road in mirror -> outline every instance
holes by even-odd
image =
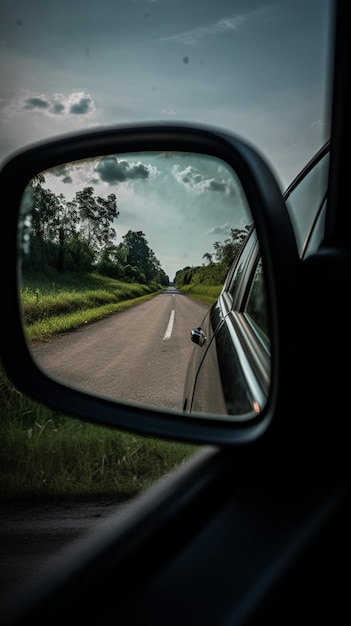
[[[189,360],[193,351],[203,349],[190,340],[192,328],[200,326],[206,314],[218,299],[234,257],[252,222],[246,199],[238,179],[228,164],[216,158],[198,154],[178,152],[145,152],[101,156],[88,160],[66,163],[38,174],[28,184],[22,199],[19,232],[20,272],[19,285],[24,327],[30,348],[40,368],[53,377],[73,387],[112,399],[179,412],[183,411],[185,385]],[[207,393],[214,395],[210,385]],[[217,413],[225,412],[221,406]]]

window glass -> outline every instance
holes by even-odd
[[[329,157],[329,153],[326,153],[316,164],[300,181],[287,198],[286,202],[294,230],[299,252],[301,256],[307,244],[314,223],[325,196],[327,190]]]
[[[267,310],[266,293],[262,263],[261,258],[257,265],[252,282],[249,295],[246,303],[245,312],[253,323],[261,338],[266,343],[269,336],[268,314]]]
[[[249,257],[252,252],[253,247],[251,242],[255,241],[252,238],[246,243],[238,260],[236,266],[233,276],[232,276],[228,290],[231,296],[233,301],[237,297],[238,293],[238,286],[246,266]]]

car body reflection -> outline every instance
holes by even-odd
[[[202,331],[207,340],[195,347],[190,360],[187,372],[183,407],[185,412],[234,415],[240,418],[250,417],[261,410],[266,401],[270,383],[270,364],[269,337],[265,312],[265,296],[263,275],[256,234],[252,227],[229,271],[220,296],[203,320],[198,332]]]
[[[245,419],[261,411],[269,394],[271,365],[269,332],[264,277],[256,234],[252,226],[237,254],[225,281],[219,298],[199,325],[192,330],[191,338],[196,345],[191,356],[187,371],[183,402],[184,413],[222,414]],[[297,248],[300,258],[305,258],[316,251],[323,237],[327,190],[329,158],[329,142],[326,142],[286,190],[284,197],[291,219],[295,235]],[[206,338],[205,342],[197,340],[202,332]]]

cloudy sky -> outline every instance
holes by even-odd
[[[1,0],[0,43],[0,163],[12,152],[32,142],[65,133],[91,128],[146,121],[182,121],[208,124],[226,129],[247,139],[260,150],[274,170],[282,189],[286,186],[329,135],[328,64],[329,21],[332,0],[202,0]],[[223,211],[206,211],[207,220],[202,229],[205,233],[228,228],[227,211],[230,194],[225,195],[225,172],[213,164],[199,164],[190,159],[189,163],[174,161],[162,175],[179,184],[176,188],[196,195],[197,202],[205,207],[208,199],[224,198]],[[110,182],[104,181],[106,193],[116,192],[120,213],[116,227],[119,237],[128,226],[134,229],[132,212],[139,191],[152,193],[154,205],[157,191],[161,189],[161,160],[155,158],[139,163],[155,173],[143,180],[139,179]],[[167,229],[163,228],[162,254],[148,232],[144,234],[167,273],[172,274],[174,267],[185,267],[189,246],[178,250],[178,258],[174,259],[170,239],[168,257],[164,250]],[[193,184],[197,174],[203,186]],[[239,210],[238,220],[244,219]]]
[[[45,186],[58,195],[62,194],[67,201],[72,201],[77,191],[93,186],[96,196],[106,197],[110,194],[116,194],[119,215],[115,223],[118,244],[123,241],[123,236],[129,229],[143,232],[147,241],[169,278],[173,280],[177,271],[187,266],[202,265],[204,253],[214,254],[214,243],[228,238],[232,228],[244,229],[252,220],[239,182],[231,169],[223,161],[210,157],[185,153],[153,153],[108,155],[102,158],[78,162],[44,172]]]

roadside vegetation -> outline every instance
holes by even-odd
[[[0,504],[21,502],[36,503],[50,502],[63,503],[71,501],[106,501],[121,502],[135,497],[164,475],[185,461],[197,448],[191,445],[148,438],[96,425],[57,413],[21,394],[8,379],[0,364],[0,401],[2,409],[0,432]]]
[[[205,303],[211,305],[216,301],[220,293],[229,270],[248,232],[250,227],[247,226],[243,229],[231,229],[230,237],[223,242],[214,242],[214,253],[204,253],[203,257],[204,263],[200,266],[186,267],[176,273],[174,284],[176,288],[184,292],[188,295]]]
[[[52,335],[72,330],[89,322],[95,321],[114,313],[135,305],[155,295],[164,289],[161,285],[154,283],[149,284],[125,283],[112,278],[94,273],[87,273],[65,272],[64,275],[51,268],[43,272],[38,271],[23,274],[20,295],[24,323],[29,340],[42,340]]]

